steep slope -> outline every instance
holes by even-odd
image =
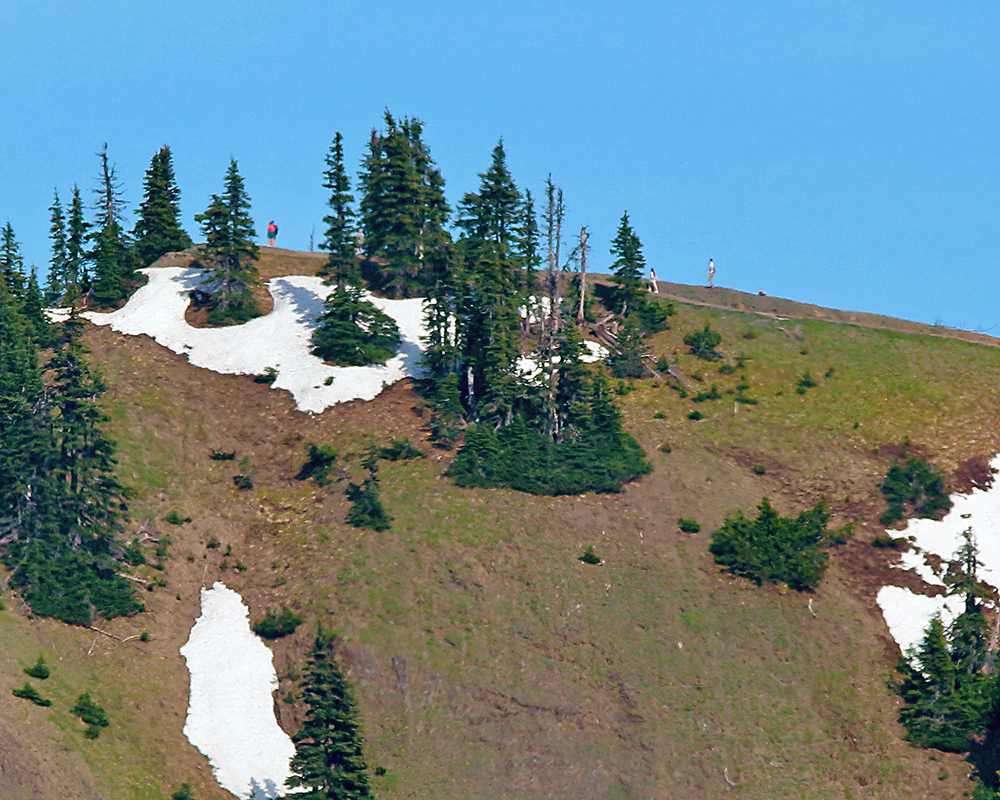
[[[913,749],[901,741],[894,698],[885,688],[896,653],[872,598],[887,570],[885,554],[869,546],[881,508],[876,483],[901,450],[926,453],[945,473],[1000,450],[1000,350],[952,339],[680,304],[670,330],[653,338],[655,353],[676,359],[694,388],[718,387],[724,399],[696,404],[659,382],[639,381],[621,399],[628,427],[647,449],[655,471],[620,495],[541,499],[501,490],[461,490],[440,476],[452,455],[427,445],[420,399],[405,381],[371,401],[346,404],[312,417],[295,411],[290,396],[250,380],[197,369],[149,340],[90,327],[86,338],[111,387],[106,402],[125,480],[135,491],[133,528],[172,538],[163,572],[145,566],[138,577],[168,582],[144,594],[148,613],[105,626],[120,639],[148,630],[150,641],[118,641],[94,632],[26,618],[8,593],[0,617],[6,643],[0,665],[11,686],[24,682],[20,670],[43,651],[54,669],[44,691],[58,702],[48,710],[8,696],[0,702],[1,797],[162,798],[186,780],[199,800],[229,796],[214,784],[207,763],[182,737],[188,676],[178,651],[198,613],[198,589],[219,578],[242,593],[256,619],[282,603],[300,609],[308,624],[274,646],[283,699],[275,704],[283,727],[294,732],[301,717],[294,682],[316,621],[337,630],[360,704],[370,763],[386,770],[373,779],[379,797],[476,798],[597,798],[722,797],[737,783],[741,797],[953,797],[968,789],[962,758]],[[856,539],[835,551],[827,576],[813,599],[721,575],[706,551],[710,532],[737,509],[751,510],[765,493],[786,514],[828,498],[837,523],[857,519]],[[395,523],[385,534],[348,528],[342,483],[323,488],[294,480],[310,440],[334,445],[339,466],[357,479],[362,449],[407,436],[429,457],[382,466],[383,497]],[[707,321],[723,334],[723,353],[747,366],[727,374],[686,354],[681,338]],[[85,741],[66,704],[88,689],[106,705],[113,725],[96,741]],[[730,394],[743,374],[758,405],[735,408]],[[236,491],[231,480],[246,457],[254,490]],[[700,534],[679,533],[680,515],[702,522]],[[577,560],[586,544],[605,560],[595,567]],[[236,451],[236,462],[210,461],[210,449]],[[819,385],[797,395],[796,383],[807,370]],[[194,520],[179,527],[162,522],[170,509]],[[304,271],[295,256],[281,253],[287,271]],[[3,730],[31,749],[11,745]],[[706,419],[686,419],[697,408]]]

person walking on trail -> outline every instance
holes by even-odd
[[[714,288],[714,278],[715,272],[714,261],[710,257],[708,268],[708,274],[709,288]]]
[[[277,233],[278,233],[278,228],[273,220],[269,222],[267,229],[268,242],[268,246],[273,247],[275,246]]]

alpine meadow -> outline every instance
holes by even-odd
[[[553,175],[533,186],[515,176],[500,138],[467,192],[450,194],[422,119],[386,112],[363,144],[333,131],[314,178],[327,197],[315,252],[257,245],[264,228],[236,157],[218,166],[220,191],[198,201],[197,232],[184,230],[172,148],[153,153],[146,175],[122,182],[107,143],[96,153],[96,185],[56,189],[49,212],[51,257],[42,274],[26,264],[9,221],[0,241],[0,554],[5,568],[0,607],[0,799],[217,800],[228,797],[641,800],[664,798],[1000,798],[1000,683],[994,517],[959,505],[992,492],[1000,437],[1000,341],[981,333],[657,278],[637,221],[624,207],[606,209],[616,235],[603,253],[565,219],[573,200]],[[250,673],[276,723],[274,746],[240,716],[251,703]],[[205,598],[227,589],[230,632],[199,638],[195,627],[220,623]],[[954,523],[962,532],[939,553],[919,533]],[[189,652],[216,647],[212,668],[197,670]],[[211,686],[208,706],[197,706],[195,686]],[[129,213],[125,186],[143,186]],[[230,633],[253,649],[226,651]]]

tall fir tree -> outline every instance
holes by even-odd
[[[10,222],[8,220],[0,231],[0,277],[15,298],[22,301],[26,285],[23,262],[20,247]]]
[[[645,264],[641,243],[631,226],[627,211],[622,217],[615,237],[612,242],[611,253],[615,258],[612,267],[616,286],[612,296],[616,312],[626,315],[632,310],[636,310],[645,298],[643,279]]]
[[[91,281],[87,261],[88,257],[86,247],[91,227],[85,218],[84,208],[79,187],[74,183],[67,220],[66,237],[66,275],[65,282],[70,301],[76,300],[82,291],[82,287]]]
[[[288,787],[303,789],[295,795],[306,800],[368,800],[372,798],[363,751],[363,743],[352,691],[336,662],[334,638],[320,628],[307,658],[307,664],[301,686],[301,694],[308,707],[304,724],[299,732],[294,735],[295,753],[290,763],[291,776],[287,781]]]
[[[344,167],[342,135],[337,131],[325,160],[326,165],[323,186],[330,191],[328,206],[331,212],[322,219],[328,227],[320,247],[330,254],[320,273],[327,281],[334,283],[342,290],[349,283],[356,283],[360,275],[358,258],[356,252],[357,233],[354,221],[355,215],[351,207],[354,199],[350,191],[350,182]]]
[[[44,297],[47,304],[53,306],[62,302],[67,293],[68,273],[68,257],[66,223],[62,205],[58,194],[58,190],[54,189],[53,204],[49,207],[50,215],[50,227],[51,255]]]
[[[444,198],[444,182],[422,137],[423,122],[405,117],[400,123],[386,110],[384,134],[373,130],[359,178],[361,227],[363,234],[366,273],[373,286],[394,296],[412,296],[423,292],[434,283],[434,273],[449,253],[450,238],[445,227],[450,210]]]
[[[221,195],[213,194],[206,212],[195,216],[206,239],[201,262],[205,269],[205,279],[202,285],[206,286],[210,299],[210,319],[218,323],[231,322],[242,322],[260,314],[252,294],[252,286],[260,282],[256,264],[259,252],[255,239],[254,223],[250,215],[250,200],[245,190],[236,160],[231,158],[225,177],[224,191]]]
[[[192,245],[191,239],[180,224],[180,191],[176,184],[171,151],[168,145],[163,145],[152,158],[144,177],[143,200],[136,212],[138,218],[132,233],[134,251],[137,264],[142,267],[148,266],[167,253],[182,250]]]
[[[123,189],[116,175],[114,166],[109,161],[106,142],[98,154],[101,164],[98,189],[93,190],[97,197],[95,222],[90,235],[92,246],[89,256],[94,269],[89,291],[92,302],[99,307],[107,308],[116,306],[127,297],[129,290],[127,283],[133,278],[133,268],[128,240],[122,226],[124,212]]]

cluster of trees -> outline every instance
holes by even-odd
[[[87,364],[79,333],[83,323],[74,316],[51,332],[44,316],[29,305],[36,294],[20,273],[0,276],[0,545],[3,561],[12,572],[9,584],[20,592],[34,613],[88,626],[95,613],[108,618],[142,611],[131,583],[121,575],[123,554],[116,537],[127,514],[126,493],[115,477],[114,445],[100,430],[105,419],[96,402],[104,389],[100,376]],[[50,357],[43,365],[39,348],[50,348]]]
[[[997,769],[1000,765],[1000,676],[996,669],[996,652],[983,611],[983,601],[988,595],[976,576],[980,565],[973,530],[969,528],[963,532],[963,541],[945,578],[950,594],[964,597],[965,608],[947,627],[937,615],[930,622],[919,645],[900,657],[897,668],[902,676],[896,688],[904,704],[899,715],[909,740],[918,746],[960,753],[971,751],[977,785],[972,796],[978,800],[994,800],[1000,796]]]
[[[143,200],[136,212],[137,219],[131,232],[126,231],[123,188],[109,159],[106,143],[99,153],[100,170],[92,219],[87,219],[79,188],[74,184],[68,208],[64,206],[56,189],[50,212],[51,259],[44,294],[48,305],[72,305],[85,296],[90,304],[99,308],[114,308],[140,284],[135,270],[148,266],[166,253],[190,247],[192,241],[180,224],[179,190],[176,184],[170,148],[164,145],[153,157],[143,183]]]

